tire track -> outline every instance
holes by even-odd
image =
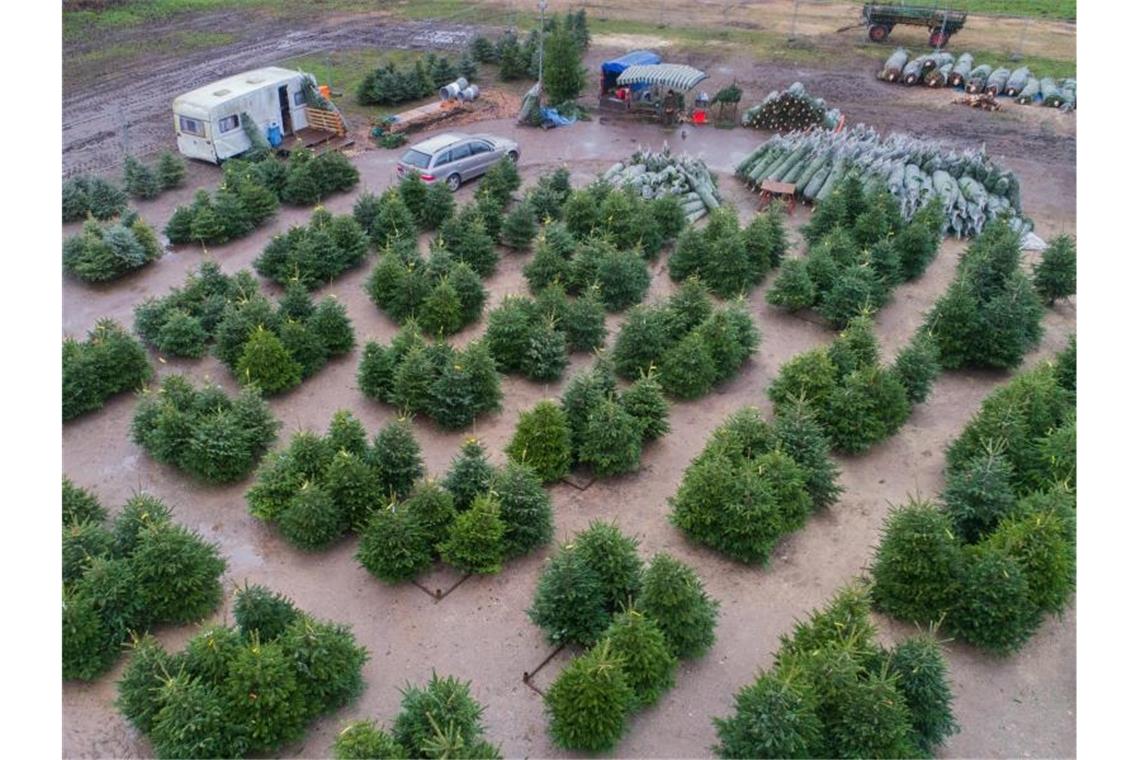
[[[170,105],[175,96],[233,73],[277,63],[284,59],[338,49],[368,47],[411,50],[435,49],[456,50],[466,46],[477,30],[473,25],[420,21],[394,24],[361,17],[338,25],[294,30],[281,34],[278,24],[252,19],[244,25],[232,14],[222,14],[195,26],[230,30],[241,28],[243,40],[217,48],[195,51],[179,59],[162,59],[151,56],[102,76],[93,84],[65,89],[63,108],[63,176],[101,172],[119,167],[127,149],[133,155],[145,155],[173,145]],[[139,32],[154,36],[155,27]]]

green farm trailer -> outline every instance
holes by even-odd
[[[964,11],[947,9],[943,7],[888,3],[866,3],[863,7],[861,23],[856,26],[867,26],[869,39],[876,42],[884,42],[896,24],[926,27],[930,31],[929,42],[931,47],[940,48],[946,45],[953,34],[961,30],[966,21],[967,15]]]

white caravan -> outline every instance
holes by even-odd
[[[173,102],[174,119],[178,148],[184,156],[216,163],[249,150],[252,144],[241,124],[241,114],[247,114],[261,134],[274,144],[308,126],[304,88],[306,78],[315,86],[315,81],[310,74],[278,67],[267,67],[235,75],[177,97]]]

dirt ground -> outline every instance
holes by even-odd
[[[761,287],[748,300],[765,339],[740,376],[700,401],[673,405],[670,436],[646,448],[641,473],[595,484],[583,493],[562,484],[553,489],[558,540],[567,539],[594,519],[611,519],[640,540],[644,554],[667,550],[695,566],[722,607],[717,644],[706,658],[682,666],[677,685],[656,707],[637,716],[617,753],[624,756],[679,757],[704,755],[715,737],[709,718],[729,712],[733,693],[771,660],[780,633],[866,566],[888,507],[914,493],[933,495],[941,489],[942,451],[1004,374],[970,372],[946,373],[900,432],[864,456],[842,458],[844,498],[782,544],[768,569],[742,567],[688,543],[667,523],[667,499],[674,493],[687,464],[726,415],[745,404],[769,408],[764,391],[782,362],[832,338],[830,330],[766,306]],[[358,702],[315,723],[304,743],[287,749],[286,755],[324,756],[343,721],[365,716],[389,720],[397,711],[400,685],[425,679],[433,669],[472,680],[476,696],[487,706],[488,735],[511,757],[562,755],[547,742],[541,699],[520,680],[551,651],[525,614],[544,558],[536,555],[514,563],[500,576],[471,579],[439,604],[412,585],[390,588],[373,579],[354,561],[355,538],[317,555],[299,552],[246,513],[243,494],[248,482],[228,487],[204,487],[154,462],[128,439],[135,399],[125,396],[63,428],[66,474],[115,507],[137,489],[165,498],[179,519],[219,544],[229,563],[226,583],[261,582],[288,594],[313,614],[349,623],[373,657],[366,667],[367,690]],[[1075,621],[1072,609],[1061,620],[1048,620],[1023,653],[1001,661],[951,643],[948,650],[961,732],[942,749],[945,756],[1071,756],[1075,754]],[[642,144],[669,144],[703,156],[720,175],[723,190],[748,215],[755,199],[728,175],[758,137],[744,131],[688,130],[688,139],[649,125],[584,123],[556,132],[530,131],[501,120],[483,128],[521,140],[523,174],[528,183],[549,167],[566,164],[579,184]],[[201,251],[183,247],[136,275],[109,287],[93,288],[68,280],[64,284],[64,332],[79,335],[104,315],[130,324],[133,306],[147,296],[163,294],[204,258]],[[149,749],[112,708],[118,669],[91,685],[64,685],[64,754],[69,757],[145,756]],[[292,393],[269,402],[284,425],[281,446],[295,429],[323,429],[336,408],[350,408],[373,432],[394,416],[394,409],[365,400],[354,385],[359,351],[332,364]],[[505,379],[503,412],[479,420],[471,431],[446,434],[424,420],[414,423],[430,473],[441,476],[466,435],[480,436],[498,462],[520,411],[561,390],[512,377]],[[888,356],[904,344],[951,277],[961,244],[950,240],[923,279],[901,287],[877,318],[878,333]],[[1031,152],[1009,161],[1022,174],[1027,209],[1046,233],[1073,226],[1075,178],[1071,165],[1061,171]],[[390,339],[397,327],[370,304],[362,289],[368,265],[321,290],[345,302],[360,341]],[[284,210],[266,229],[209,253],[228,273],[249,266],[271,235],[307,218],[306,210]],[[369,151],[355,159],[364,177],[360,190],[379,190],[391,183],[396,152]],[[1058,351],[1075,324],[1075,303],[1049,310],[1045,341],[1030,362]],[[507,254],[489,284],[493,304],[509,293],[524,292],[523,257]],[[226,371],[213,359],[159,363],[160,373],[183,371],[236,388]],[[189,187],[139,207],[145,219],[162,226],[174,206],[193,195]],[[651,298],[669,293],[672,287],[661,261],[655,267]],[[547,684],[570,654],[565,652],[542,671],[537,682]],[[194,633],[189,627],[161,632],[172,647]],[[194,181],[206,185],[216,179],[216,169],[195,165]],[[347,194],[327,203],[333,212],[349,212],[354,198]],[[445,588],[456,578],[442,571],[425,585]],[[461,344],[483,331],[479,323],[456,337]],[[885,634],[905,634],[904,627],[883,620]],[[470,198],[474,188],[464,187],[460,201]],[[985,117],[965,108],[962,117]]]
[[[1005,373],[947,372],[900,432],[862,456],[840,458],[844,498],[780,545],[767,569],[743,567],[687,542],[667,521],[668,504],[688,463],[727,415],[745,404],[770,409],[764,391],[784,360],[833,338],[828,328],[767,306],[764,285],[748,298],[764,341],[737,377],[700,401],[673,404],[670,435],[646,448],[640,473],[596,483],[584,492],[562,484],[553,488],[557,540],[566,540],[594,519],[612,520],[640,540],[643,556],[666,550],[694,566],[722,606],[716,646],[704,659],[682,665],[675,688],[655,707],[636,716],[616,755],[645,757],[705,756],[716,737],[710,719],[730,712],[733,693],[769,664],[780,634],[845,582],[865,571],[889,506],[912,494],[935,495],[942,486],[943,451]],[[164,498],[180,521],[218,543],[228,563],[226,587],[263,582],[314,614],[348,623],[372,656],[365,668],[366,691],[357,702],[314,723],[305,740],[282,755],[324,757],[344,722],[365,716],[389,722],[398,709],[399,686],[425,680],[433,670],[471,680],[475,696],[486,706],[487,735],[510,757],[565,756],[547,738],[541,698],[520,680],[552,651],[526,614],[546,552],[514,562],[499,576],[470,579],[440,603],[410,584],[390,588],[371,577],[353,558],[356,540],[350,537],[325,553],[303,554],[247,513],[243,495],[250,482],[210,488],[153,461],[128,439],[135,402],[129,395],[63,427],[65,473],[114,509],[138,489]],[[692,56],[692,63],[708,67],[710,92],[737,77],[750,97],[798,80],[848,114],[885,132],[901,130],[967,147],[982,143],[1022,178],[1023,204],[1043,236],[1075,229],[1075,117],[1044,109],[1016,108],[993,114],[949,104],[950,93],[908,89],[877,82],[866,67],[842,70],[757,64],[734,54]],[[1044,625],[1024,651],[1000,660],[951,642],[947,649],[961,730],[939,753],[945,757],[1075,756],[1075,607]],[[118,163],[117,134],[109,123],[118,77],[133,77],[131,111],[147,129],[131,125],[130,138],[169,148],[168,101],[175,94],[245,63],[261,65],[325,44],[305,31],[255,47],[127,71],[64,95],[65,168],[89,169]],[[594,121],[548,132],[520,129],[509,119],[480,123],[478,130],[511,136],[521,142],[523,182],[565,164],[579,185],[641,145],[669,145],[699,155],[720,175],[721,190],[748,220],[756,200],[731,175],[733,166],[764,136],[741,129],[664,130],[651,125]],[[359,348],[269,405],[284,424],[278,447],[297,429],[324,430],[334,410],[348,407],[373,433],[396,415],[393,408],[366,400],[356,387],[355,374],[364,341],[390,339],[398,327],[372,305],[362,289],[374,259],[321,290],[344,301],[356,330]],[[207,252],[184,246],[126,279],[99,288],[64,279],[63,332],[80,336],[104,316],[131,325],[133,307],[147,297],[164,295],[209,255],[228,273],[249,267],[272,235],[307,220],[308,210],[286,209],[254,235]],[[120,666],[94,683],[63,685],[64,753],[65,757],[143,757],[151,750],[112,708]],[[466,435],[478,435],[498,462],[521,411],[561,392],[561,384],[542,385],[506,376],[502,412],[479,419],[471,430],[448,433],[421,419],[414,426],[430,474],[441,477]],[[875,320],[887,357],[903,346],[952,276],[961,243],[948,240],[924,277],[899,288]],[[333,213],[347,213],[359,192],[381,190],[393,182],[396,151],[369,150],[353,158],[363,176],[358,191],[327,202]],[[218,169],[195,163],[187,187],[136,206],[156,229],[199,188],[216,184]],[[1076,321],[1076,301],[1048,310],[1045,339],[1028,364],[1061,350]],[[528,258],[504,252],[497,274],[487,282],[492,307],[506,295],[527,291],[521,268]],[[184,372],[237,387],[216,359],[163,361],[155,357],[159,373]],[[411,24],[368,29],[377,45],[412,40],[432,30]],[[673,289],[661,260],[654,265],[650,300]],[[158,631],[168,646],[179,646],[197,629],[191,626]],[[544,688],[572,653],[565,650],[536,677]],[[458,577],[444,570],[424,580],[428,588],[448,588]],[[907,627],[882,619],[884,637],[905,636]],[[481,321],[453,338],[462,344],[483,333]],[[600,46],[590,51],[591,62],[613,52]],[[566,377],[590,361],[578,355]],[[460,190],[460,203],[472,198],[473,186]],[[621,315],[608,319],[613,340]],[[801,208],[793,224],[807,220]]]

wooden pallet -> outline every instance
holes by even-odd
[[[354,144],[354,139],[345,133],[338,134],[335,132],[318,129],[310,126],[297,131],[285,141],[281,147],[286,150],[304,148],[318,155],[333,150],[341,150]]]
[[[343,118],[339,112],[323,110],[311,107],[306,107],[306,117],[310,127],[343,136],[348,132]]]

